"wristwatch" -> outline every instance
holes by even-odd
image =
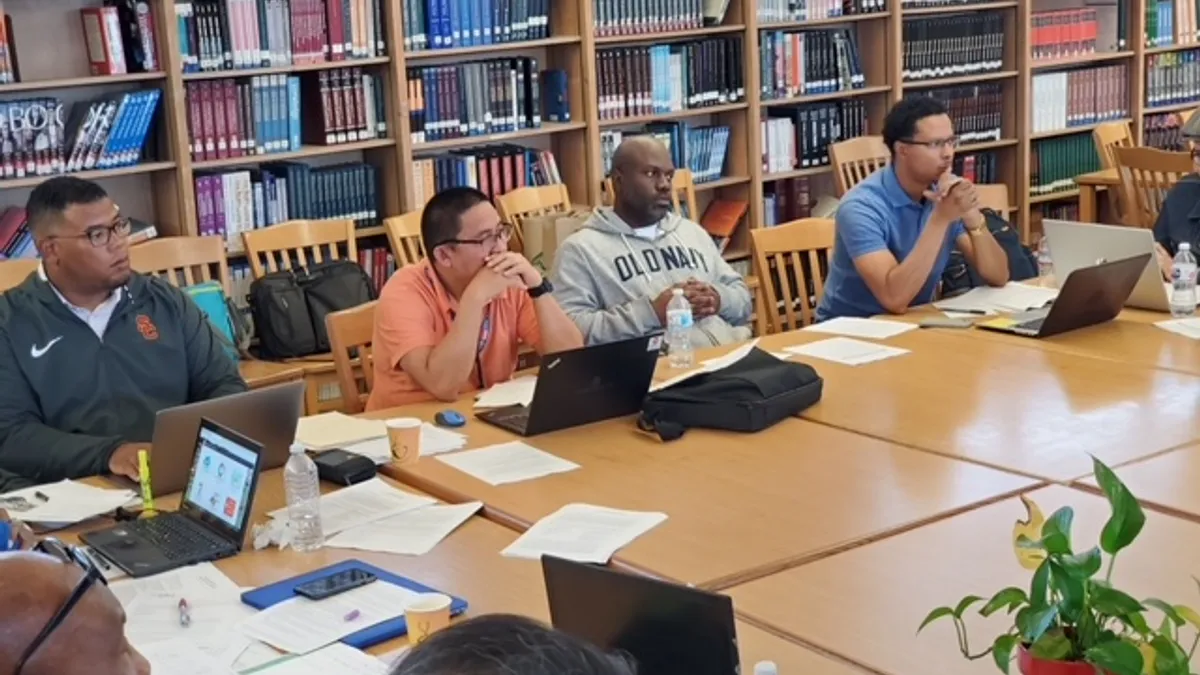
[[[539,285],[529,288],[527,292],[532,299],[536,299],[548,293],[552,292],[554,288],[550,280],[543,276],[542,281]]]

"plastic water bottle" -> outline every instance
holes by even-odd
[[[318,469],[301,444],[293,444],[290,449],[291,455],[284,469],[285,492],[291,533],[291,546],[297,551],[306,553],[323,547],[324,541],[319,502],[320,494]]]
[[[1190,249],[1190,243],[1180,243],[1173,262],[1172,277],[1172,289],[1170,299],[1170,307],[1172,316],[1177,318],[1190,317],[1195,314],[1197,303],[1196,287],[1197,279],[1197,261]]]
[[[673,296],[668,304],[666,313],[667,323],[667,337],[669,364],[672,368],[690,368],[694,366],[694,352],[690,342],[689,334],[693,325],[693,316],[690,302],[686,298],[682,289],[677,288],[673,290]]]
[[[1047,277],[1053,275],[1053,264],[1047,236],[1042,235],[1036,253],[1039,277]]]

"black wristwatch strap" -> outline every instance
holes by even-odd
[[[537,286],[528,289],[528,293],[531,298],[536,299],[544,295],[553,291],[553,286],[548,278],[543,276],[541,284]]]

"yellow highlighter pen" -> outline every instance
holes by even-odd
[[[151,517],[156,515],[151,485],[149,459],[147,450],[143,449],[138,451],[139,473],[143,505],[143,517]]]

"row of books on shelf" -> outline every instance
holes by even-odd
[[[27,211],[21,206],[9,206],[0,215],[0,260],[17,259],[29,259],[38,257],[38,253],[31,233],[28,227]]]
[[[742,39],[738,37],[717,38],[650,46],[597,50],[597,73],[600,119],[616,119],[712,106],[742,101],[746,95],[742,65]]]
[[[406,50],[451,49],[542,39],[549,37],[551,5],[559,0],[400,0],[403,12],[404,34],[403,41]]]
[[[70,116],[64,116],[64,102],[53,98],[22,99],[0,104],[0,178],[7,179],[50,175],[96,169],[109,169],[137,164],[142,157],[161,96],[160,89],[148,89],[101,97],[72,104]]]
[[[566,71],[560,70],[539,72],[537,60],[532,58],[486,60],[461,64],[410,69],[406,75],[412,140],[416,143],[508,132],[541,127],[543,120],[568,121],[570,116]]]
[[[559,184],[563,182],[557,161],[552,152],[511,145],[499,145],[453,152],[433,157],[415,159],[412,166],[412,178],[417,204],[424,204],[438,192],[451,187],[467,186],[477,188],[493,199],[521,187]]]
[[[1081,174],[1100,170],[1100,163],[1091,134],[1077,134],[1069,136],[1037,140],[1031,144],[1032,153],[1030,159],[1031,193],[1039,195],[1071,190],[1076,188],[1075,177]]]
[[[242,252],[241,232],[266,227],[291,220],[352,219],[358,228],[377,225],[381,214],[377,169],[366,163],[350,163],[318,167],[300,163],[283,162],[266,164],[259,168],[199,174],[194,178],[199,236],[222,236],[231,252]]]
[[[631,0],[592,0],[593,12],[593,25],[596,35],[600,37],[648,34],[692,30],[698,29],[706,25],[717,25],[723,22],[728,6],[728,0],[661,0],[654,2]]]
[[[1047,132],[1106,121],[1124,119],[1130,116],[1129,96],[1130,76],[1128,62],[1105,66],[1084,68],[1058,72],[1038,73],[1033,76],[1031,84],[1031,98],[1038,103],[1029,112],[1033,133]]]
[[[883,12],[887,10],[887,0],[757,0],[756,16],[759,23],[779,23],[829,19],[845,16]]]
[[[994,151],[983,151],[957,154],[953,161],[951,171],[955,174],[977,184],[1005,183],[999,173],[999,155]]]
[[[344,68],[299,76],[267,75],[238,80],[231,78],[186,83],[189,143],[193,161],[206,161],[300,150],[302,145],[331,145],[361,141],[386,136],[387,129],[383,82],[378,76],[362,72],[361,68]]]
[[[1152,107],[1185,103],[1200,100],[1200,48],[1183,51],[1150,55],[1146,57],[1146,106]]]
[[[392,251],[387,246],[370,246],[358,248],[358,263],[366,273],[372,286],[373,286],[377,296],[381,293],[384,285],[399,267]]]
[[[132,73],[153,72],[159,70],[153,14],[148,4],[137,0],[105,0],[104,5],[99,7],[87,7],[79,10],[90,70],[93,75],[110,75]]]
[[[694,183],[703,183],[718,180],[724,176],[724,169],[729,150],[731,131],[729,126],[697,126],[684,122],[666,122],[648,125],[639,132],[625,132],[617,130],[605,130],[601,132],[602,161],[606,175],[612,171],[612,159],[616,150],[627,137],[649,135],[663,144],[668,150],[676,168],[690,170]]]
[[[1156,148],[1173,151],[1186,151],[1190,147],[1187,139],[1182,136],[1181,128],[1191,113],[1183,114],[1177,113],[1147,114],[1143,119],[1143,145]]]
[[[1154,47],[1187,44],[1200,42],[1200,25],[1197,20],[1197,16],[1200,12],[1200,4],[1194,0],[1145,0],[1145,25],[1144,29],[1147,47]]]
[[[185,73],[276,67],[379,57],[386,54],[386,27],[382,5],[387,0],[192,0],[174,4],[182,66]]]
[[[763,169],[767,174],[782,173],[799,168],[813,168],[829,165],[828,146],[834,143],[868,134],[867,117],[864,101],[859,100],[843,101],[817,104],[789,109],[769,109],[768,118],[761,121],[763,145]]]
[[[944,105],[952,121],[955,133],[961,143],[967,144],[1002,140],[1004,101],[1002,84],[994,82],[986,82],[978,84],[954,86],[923,90],[923,94],[939,101]]]
[[[791,31],[763,31],[760,43],[761,94],[764,99],[785,99],[800,96],[827,93],[864,87],[866,83],[854,30],[846,29]]]
[[[1005,36],[1005,22],[1003,13],[992,11],[980,11],[974,13],[905,20],[903,24],[903,62],[902,77],[905,82],[972,75],[1003,70],[1004,66]]]
[[[1116,50],[1116,4],[1105,7],[1089,7],[1033,12],[1031,19],[1030,50],[1034,61],[1065,59],[1082,55]]]
[[[970,9],[972,5],[983,4],[991,0],[901,0],[900,4],[902,10],[937,8],[957,8]]]

